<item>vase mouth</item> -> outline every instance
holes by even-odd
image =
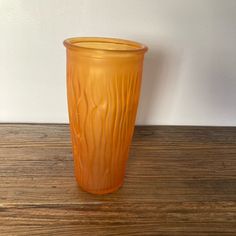
[[[127,53],[125,52],[134,53],[144,53],[148,50],[147,46],[144,45],[140,43],[134,41],[123,39],[114,38],[94,37],[76,37],[72,38],[69,38],[63,41],[65,47],[69,49],[76,50],[93,50],[107,52],[111,52],[116,53],[114,52],[123,53]]]

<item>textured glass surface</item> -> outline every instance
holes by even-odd
[[[76,178],[80,186],[85,190],[92,193],[101,194],[112,192],[119,188],[123,182],[126,164],[129,152],[129,147],[132,139],[140,91],[144,54],[147,48],[140,44],[125,40],[98,38],[73,38],[65,41],[64,43],[67,48],[67,90],[69,114],[74,161]]]

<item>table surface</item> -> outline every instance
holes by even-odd
[[[130,154],[124,185],[118,192],[101,196],[91,195],[79,189],[75,181],[73,170],[73,163],[68,125],[44,124],[0,124],[0,235],[127,235],[236,235],[236,128],[229,127],[145,126],[136,127]]]

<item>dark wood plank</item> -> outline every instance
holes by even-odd
[[[0,235],[184,235],[236,235],[236,127],[208,127],[154,126],[136,127],[128,164],[125,183],[123,187],[116,193],[102,196],[91,195],[80,190],[75,181],[73,171],[73,163],[68,125],[18,124],[0,124]]]

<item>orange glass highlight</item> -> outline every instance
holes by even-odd
[[[96,194],[103,194],[113,192],[119,188],[122,184],[124,179],[126,164],[133,133],[138,103],[139,99],[143,65],[144,54],[147,50],[147,47],[139,43],[127,40],[107,38],[72,38],[64,41],[64,44],[67,49],[67,93],[70,124],[74,161],[76,179],[81,188],[88,192]]]

